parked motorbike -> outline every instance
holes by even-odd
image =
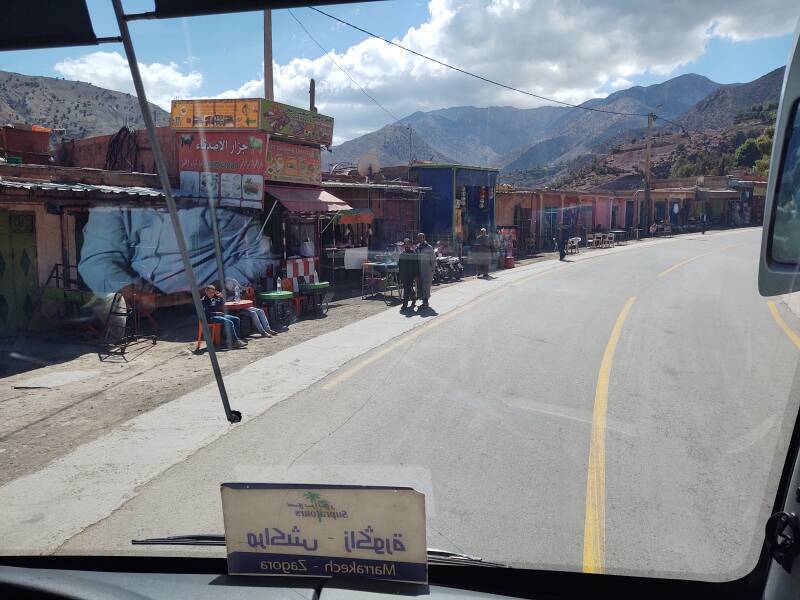
[[[433,280],[434,283],[440,283],[448,281],[459,281],[463,276],[463,266],[459,257],[451,256],[437,256]]]

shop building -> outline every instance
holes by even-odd
[[[449,244],[457,252],[461,252],[464,246],[471,246],[482,227],[491,232],[495,231],[495,192],[498,170],[494,169],[454,164],[414,164],[410,170],[412,181],[421,186],[430,188],[420,203],[420,227],[432,243],[439,240]]]

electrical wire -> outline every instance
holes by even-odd
[[[394,123],[402,120],[386,108],[371,95],[349,74],[313,36],[305,26],[298,18],[290,8],[288,11],[292,17],[304,31],[309,38],[317,45],[328,58],[359,90],[377,106],[393,119]]]
[[[514,87],[471,72],[426,55],[357,26],[312,6],[309,8],[329,18],[379,40],[422,58],[463,74],[502,88],[542,100],[573,108],[589,111],[629,117],[648,117],[647,113],[630,113],[590,107],[571,103],[547,97]]]

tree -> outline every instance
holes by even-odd
[[[761,158],[761,152],[754,138],[748,138],[745,142],[736,149],[734,156],[734,160],[737,166],[752,167],[759,158]]]

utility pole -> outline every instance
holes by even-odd
[[[315,80],[311,77],[309,87],[309,97],[310,95],[309,104],[309,110],[316,114],[317,110],[315,103]]]
[[[264,95],[267,100],[274,100],[273,83],[272,37],[272,31],[271,10],[265,8],[264,13]]]
[[[651,202],[651,137],[652,127],[655,116],[652,112],[647,114],[648,122],[647,126],[646,143],[645,168],[644,197],[648,220],[645,226],[649,228],[650,225],[655,218],[655,212]]]

